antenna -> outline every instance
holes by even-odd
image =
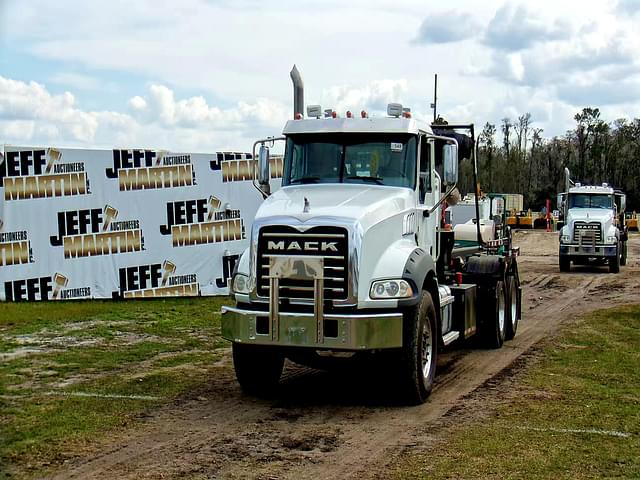
[[[433,109],[433,121],[435,124],[437,117],[437,72],[434,76],[434,93],[433,102],[429,105],[431,106],[429,107]]]

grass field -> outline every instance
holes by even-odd
[[[60,466],[70,456],[90,452],[97,439],[121,433],[152,411],[207,384],[221,366],[216,364],[229,344],[220,339],[220,308],[226,297],[118,302],[68,302],[1,304],[0,318],[0,479],[15,471],[20,477],[39,476]],[[403,456],[393,469],[396,479],[441,478],[640,478],[640,306],[593,313],[548,342],[537,355],[539,360],[518,376],[512,387],[498,387],[498,394],[484,393],[477,402],[481,414],[470,421],[462,419],[438,435],[437,442],[428,448]]]
[[[60,465],[72,445],[79,452],[96,437],[123,428],[145,411],[170,402],[177,397],[208,381],[215,363],[229,344],[220,339],[220,307],[228,298],[208,298],[152,300],[120,302],[94,301],[2,304],[0,315],[0,479],[18,465],[22,475],[46,472],[48,465]]]
[[[498,407],[487,404],[487,414],[469,424],[464,422],[452,427],[427,450],[406,456],[397,464],[396,479],[449,478],[476,478],[489,479],[522,478],[584,479],[589,478],[640,478],[640,307],[634,306],[596,312],[565,330],[560,336],[549,341],[541,353],[540,361],[526,372],[511,390],[498,395]]]

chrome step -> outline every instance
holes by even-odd
[[[446,347],[455,341],[460,338],[460,332],[458,331],[452,331],[443,336],[443,342]]]

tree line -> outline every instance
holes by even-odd
[[[556,194],[564,191],[564,168],[568,167],[574,180],[586,184],[600,184],[605,182],[625,192],[627,196],[627,211],[633,210],[640,211],[640,119],[629,120],[624,118],[609,122],[602,119],[599,108],[587,107],[575,115],[576,126],[564,135],[545,139],[542,129],[533,127],[531,113],[525,113],[515,120],[503,118],[499,126],[487,122],[478,137],[478,178],[482,192],[523,193],[525,209],[540,210],[549,197],[555,209]],[[460,189],[462,193],[473,192],[473,169],[470,161],[463,161],[460,168]],[[501,144],[496,140],[499,127],[501,135]]]

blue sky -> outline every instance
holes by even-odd
[[[434,72],[439,74],[439,112],[455,122],[495,123],[530,111],[535,126],[547,136],[560,135],[573,126],[573,115],[584,106],[598,106],[607,120],[637,117],[640,109],[640,15],[640,0],[620,0],[616,2],[553,1],[521,2],[459,0],[456,5],[409,0],[338,0],[259,2],[254,0],[92,1],[0,0],[0,143],[89,147],[144,146],[186,151],[246,150],[256,138],[279,133],[292,108],[289,69],[296,62],[305,80],[307,102],[343,110],[382,112],[387,102],[399,101],[411,107],[416,118],[429,120]]]

